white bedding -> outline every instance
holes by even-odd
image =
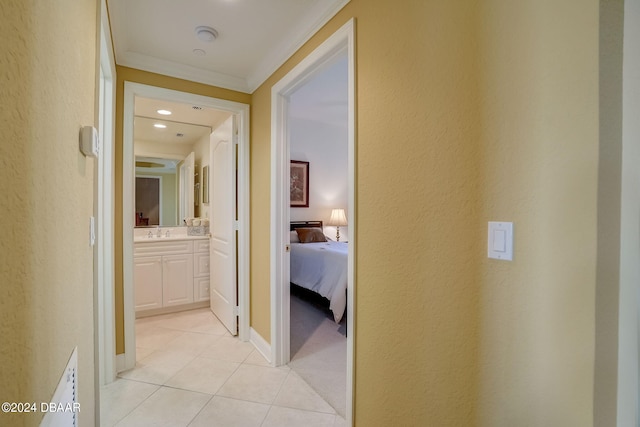
[[[339,323],[344,314],[346,306],[347,264],[348,250],[347,243],[343,242],[328,241],[319,243],[292,243],[290,259],[290,281],[297,285],[316,292],[330,301],[330,308],[334,315],[335,322]]]

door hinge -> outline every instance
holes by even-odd
[[[239,306],[234,306],[233,309],[233,315],[235,316],[239,316]]]
[[[233,224],[233,229],[236,231],[240,230],[239,229],[239,221],[234,221]]]

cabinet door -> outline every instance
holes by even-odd
[[[154,257],[138,257],[134,258],[134,279],[135,301],[135,310],[138,311],[162,307],[163,298],[162,297],[162,259],[159,255]]]
[[[194,279],[194,296],[195,302],[204,301],[208,301],[210,298],[210,293],[209,286],[210,282],[209,275],[205,277],[199,277]]]
[[[164,307],[190,303],[194,302],[193,285],[193,254],[185,255],[167,255],[163,256],[162,269],[162,279],[163,286],[162,299]]]

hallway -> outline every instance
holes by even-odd
[[[117,380],[101,390],[101,420],[103,426],[138,426],[142,425],[165,426],[314,426],[323,427],[346,426],[345,420],[295,373],[287,367],[272,368],[251,344],[239,341],[230,335],[208,308],[136,320],[137,346],[137,363],[135,369],[122,373]]]

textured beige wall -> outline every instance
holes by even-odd
[[[138,83],[190,93],[248,104],[251,102],[251,95],[211,86],[129,68],[118,66],[116,70],[117,74],[116,99],[115,142],[115,236],[115,310],[116,336],[116,353],[121,355],[124,351],[124,318],[123,297],[122,242],[122,196],[123,128],[123,113],[124,85],[126,81]]]
[[[490,220],[509,220],[515,223],[515,262],[483,261],[479,325],[481,333],[480,418],[482,425],[499,426],[588,426],[593,424],[593,391],[597,207],[598,133],[599,2],[592,0],[507,2],[485,1],[480,12],[479,44],[481,61],[478,75],[482,89],[480,110],[483,124],[481,139],[482,147],[481,228]]]
[[[252,95],[252,326],[269,340],[270,316],[268,306],[269,286],[269,242],[270,107],[271,87],[323,40],[351,17],[356,17],[357,80],[356,297],[355,415],[357,426],[413,425],[418,426],[587,426],[593,423],[593,393],[598,135],[598,1],[573,0],[560,2],[491,0],[472,2],[353,0],[330,23]],[[486,259],[486,226],[491,219],[515,222],[515,258],[512,263]]]
[[[27,402],[49,402],[74,348],[78,346],[79,376],[80,425],[91,426],[94,420],[93,265],[93,252],[89,244],[88,226],[93,207],[93,178],[95,161],[84,157],[78,150],[78,131],[82,125],[95,125],[96,43],[97,2],[92,0],[29,1],[23,0],[0,1],[0,125],[2,132],[0,147],[0,298],[0,401]],[[8,415],[0,412],[0,426],[39,425],[42,414]]]

